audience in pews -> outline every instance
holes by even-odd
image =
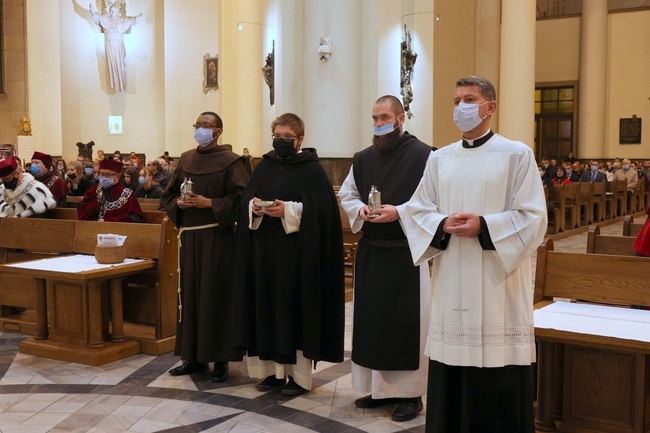
[[[135,151],[131,151],[129,157],[132,160],[134,168],[138,168],[137,169],[141,168],[140,159],[137,155]]]
[[[123,181],[125,186],[135,192],[139,185],[138,178],[139,180],[139,173],[137,169],[133,167],[126,169],[123,166],[123,176],[124,180]]]
[[[99,162],[99,185],[94,186],[87,190],[77,208],[78,220],[90,220],[120,222],[141,222],[143,214],[135,194],[121,182],[122,170],[122,163],[115,159],[111,160],[105,159]]]
[[[169,177],[167,177],[163,171],[163,168],[159,160],[154,159],[147,162],[147,168],[151,170],[152,174],[154,172],[153,181],[157,183],[164,189],[167,187],[169,181]]]
[[[571,182],[567,176],[564,168],[560,166],[557,166],[555,174],[555,176],[551,179],[551,183],[554,185],[570,185]]]
[[[563,165],[564,171],[567,178],[570,182],[578,182],[580,179],[578,173],[573,171],[573,167],[571,163],[567,162],[564,162]],[[579,162],[577,165],[579,166]]]
[[[71,192],[64,180],[57,176],[52,171],[52,159],[50,155],[37,151],[32,155],[30,171],[36,180],[44,184],[51,192],[57,203],[57,207],[65,207],[66,199],[67,195]]]
[[[67,167],[65,161],[62,159],[57,159],[59,160],[55,161],[54,168],[55,166],[54,173],[55,175],[64,180],[65,180],[67,172]]]
[[[83,173],[82,164],[77,161],[70,161],[67,167],[67,171],[66,182],[70,190],[71,191],[69,195],[74,196],[83,196],[85,193],[93,184]]]
[[[56,207],[56,201],[48,188],[40,182],[34,179],[31,174],[20,170],[18,163],[14,157],[10,157],[0,161],[0,210],[0,217],[19,217],[23,218],[37,216],[42,214]]]
[[[136,190],[136,196],[139,198],[162,198],[163,190],[157,182],[153,182],[153,173],[149,168],[145,167],[140,170],[138,181],[138,186]]]

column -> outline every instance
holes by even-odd
[[[578,99],[578,148],[579,154],[594,157],[606,157],[605,142],[607,59],[608,15],[607,0],[583,1],[581,23],[580,70]]]
[[[491,81],[494,85],[498,92],[500,87],[499,78],[500,48],[501,18],[501,0],[482,0],[477,3],[477,60],[476,75],[483,77]],[[499,109],[491,119],[491,125],[494,130],[498,130]]]
[[[510,139],[521,141],[532,147],[534,142],[534,102],[535,80],[535,40],[536,18],[535,2],[531,0],[502,0],[502,7],[500,76],[498,93],[499,133]]]
[[[263,111],[268,105],[268,91],[263,91],[265,85],[261,69],[264,64],[264,59],[270,48],[275,26],[269,24],[267,0],[240,0],[236,2],[222,1],[220,13],[220,68],[223,73],[220,85],[220,113],[224,122],[224,132],[221,144],[233,144],[233,152],[240,153],[246,146],[253,156],[260,157],[263,153],[262,146],[268,131],[268,126],[263,124]],[[268,40],[268,51],[265,47]]]

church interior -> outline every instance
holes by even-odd
[[[149,160],[168,152],[174,158],[195,147],[192,125],[203,111],[219,112],[224,124],[220,144],[230,144],[238,155],[246,148],[256,160],[272,149],[271,122],[282,113],[294,112],[305,120],[305,145],[315,148],[333,186],[339,187],[349,172],[353,155],[372,144],[371,109],[379,95],[396,95],[409,110],[404,129],[438,149],[461,138],[452,118],[454,83],[461,77],[476,75],[488,78],[496,86],[498,109],[491,122],[494,132],[529,145],[539,164],[544,156],[563,162],[571,152],[579,161],[624,159],[650,161],[650,135],[642,123],[650,114],[650,0],[259,0],[124,0],[121,11],[131,24],[117,31],[126,53],[122,71],[112,70],[109,30],[93,14],[109,16],[111,0],[0,0],[0,152],[28,161],[35,150],[71,161],[77,159],[81,144],[93,142],[92,153],[135,152]],[[141,292],[124,290],[124,330],[130,353],[106,350],[102,356],[88,355],[87,351],[57,355],[57,349],[25,344],[40,332],[33,311],[17,319],[8,313],[12,300],[32,306],[34,295],[3,277],[0,287],[0,433],[100,432],[425,432],[425,411],[409,422],[392,422],[389,408],[357,409],[351,379],[352,277],[348,273],[344,363],[317,363],[312,392],[294,398],[256,390],[244,363],[233,363],[228,382],[212,383],[208,372],[171,378],[166,372],[181,361],[173,355],[177,288],[161,276],[140,283]],[[649,341],[614,337],[567,338],[545,330],[538,359],[545,359],[538,380],[537,431],[637,432],[650,430]],[[613,248],[601,247],[605,254],[623,254],[629,278],[609,279],[621,269],[609,265],[578,276],[568,274],[573,285],[649,287],[644,259],[630,251],[631,237],[645,221],[650,192],[642,189],[626,209],[625,200],[590,205],[565,199],[549,237],[555,252],[578,254],[597,252],[597,235]],[[65,222],[43,237],[24,223],[9,226],[0,220],[0,265],[23,246],[4,242],[18,234],[37,247],[71,241]],[[156,215],[156,205],[147,216],[158,226],[150,232],[132,233],[157,247],[142,244],[142,250],[157,261],[157,273],[176,270],[163,245],[175,245],[174,228]],[[531,272],[537,301],[563,297],[562,269],[544,268],[557,258],[541,249],[533,257]],[[641,306],[645,294],[636,291],[624,300]],[[596,386],[584,371],[608,375]],[[573,210],[590,208],[592,217],[574,216]],[[614,295],[596,290],[602,303]],[[583,291],[580,300],[597,295]],[[472,166],[458,176],[471,176]],[[67,219],[64,208],[56,218]],[[81,318],[75,326],[88,327]]]

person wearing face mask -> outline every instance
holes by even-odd
[[[232,151],[232,145],[219,145],[218,140],[223,132],[223,121],[215,112],[202,112],[194,124],[194,139],[199,144],[196,148],[183,153],[161,199],[161,207],[179,230],[179,313],[174,354],[181,357],[182,363],[168,372],[173,376],[185,375],[208,370],[210,361],[215,363],[211,378],[213,382],[222,382],[228,379],[228,361],[242,361],[244,351],[232,347],[230,343],[231,319],[231,303],[233,294],[235,257],[235,227],[240,207],[240,200],[249,178],[243,159]],[[192,191],[181,194],[181,186],[186,186],[191,179]]]
[[[20,170],[19,165],[15,157],[10,157],[0,161],[0,217],[15,217],[26,218],[41,215],[56,207],[56,202],[48,188],[40,182],[36,181],[31,174]]]
[[[79,220],[91,220],[111,222],[141,222],[143,214],[136,196],[131,189],[125,187],[121,181],[122,171],[122,161],[105,159],[99,162],[99,184],[88,189],[84,195],[83,200],[78,204],[77,212]]]
[[[627,211],[630,211],[631,202],[634,191],[638,182],[638,174],[636,170],[631,169],[631,164],[629,158],[624,158],[621,165],[620,169],[615,171],[614,176],[614,180],[625,181],[627,184]]]
[[[345,285],[342,231],[337,200],[332,186],[313,148],[303,148],[304,122],[294,113],[285,113],[273,121],[271,127],[274,150],[266,154],[258,164],[242,197],[238,227],[238,240],[233,321],[233,345],[247,349],[247,370],[250,377],[262,380],[256,387],[262,392],[281,387],[281,395],[295,396],[312,389],[312,368],[318,361],[343,362]]]
[[[57,207],[66,207],[66,196],[70,194],[70,190],[65,181],[52,172],[52,159],[50,155],[36,151],[32,156],[30,171],[36,180],[44,184],[51,192],[57,203]]]
[[[88,189],[92,186],[92,183],[83,175],[82,164],[75,160],[70,162],[67,166],[67,171],[66,182],[71,191],[70,196],[83,196]]]
[[[580,178],[581,182],[602,182],[607,181],[607,177],[605,173],[599,171],[599,160],[590,160],[590,167],[589,171],[585,170]]]
[[[415,418],[423,408],[421,396],[426,392],[427,360],[423,354],[430,307],[430,277],[428,264],[413,266],[406,238],[399,221],[406,203],[415,190],[421,178],[429,155],[435,150],[404,130],[405,114],[400,100],[390,94],[379,98],[372,108],[373,134],[372,145],[354,155],[351,169],[338,194],[353,232],[363,231],[356,253],[355,266],[352,359],[352,384],[355,391],[367,394],[355,401],[356,407],[364,409],[388,405],[394,406],[391,416],[394,421],[402,422]],[[381,191],[381,208],[370,210],[368,200],[372,185]]]
[[[157,182],[153,182],[153,173],[150,169],[145,167],[140,171],[138,181],[138,186],[136,190],[136,196],[139,198],[162,198],[163,190]]]
[[[421,264],[434,257],[433,299],[426,353],[430,357],[427,401],[426,432],[492,432],[533,433],[533,367],[536,357],[533,318],[533,289],[530,274],[530,258],[544,239],[547,227],[547,212],[542,181],[531,148],[522,142],[513,141],[492,132],[489,121],[497,108],[495,87],[482,77],[471,76],[457,81],[454,93],[454,120],[463,138],[430,155],[421,183],[407,205],[401,220],[407,234],[414,263]],[[472,176],[457,177],[468,165],[473,167]]]
[[[60,159],[55,162],[55,165],[56,169],[54,174],[64,180],[65,180],[67,172],[66,162],[62,159]]]

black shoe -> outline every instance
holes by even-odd
[[[257,390],[262,391],[270,391],[277,388],[285,385],[286,379],[282,378],[282,379],[277,378],[273,375],[267,377],[261,382],[256,385]]]
[[[374,408],[390,404],[395,404],[400,402],[400,398],[391,398],[377,399],[373,399],[371,395],[370,395],[360,398],[355,401],[355,407],[364,409],[369,408]]]
[[[204,371],[208,369],[208,364],[191,361],[185,361],[180,366],[170,369],[168,373],[172,376],[178,376],[191,374]]]
[[[214,382],[223,382],[227,380],[229,376],[229,367],[228,362],[215,362],[211,380]]]
[[[297,396],[302,394],[306,392],[307,390],[298,385],[290,375],[289,380],[287,384],[281,389],[281,394],[284,396]]]
[[[402,422],[410,420],[415,418],[423,409],[423,403],[421,397],[415,398],[403,398],[399,404],[394,410],[391,417],[393,421]]]

